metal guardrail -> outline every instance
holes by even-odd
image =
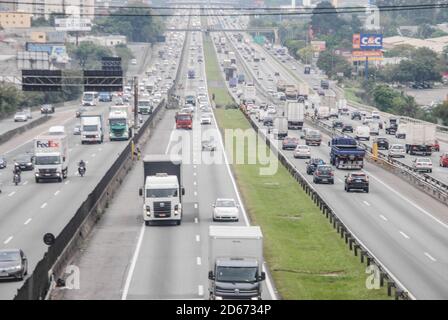
[[[379,151],[378,152],[378,157],[375,159],[373,155],[373,151],[370,146],[362,142],[358,141],[358,145],[362,148],[366,150],[370,160],[375,163],[409,181],[433,197],[445,204],[448,205],[448,185],[441,181],[427,174],[420,173],[416,172],[412,167],[398,160],[391,158],[387,155]],[[324,129],[329,136],[332,137],[336,135],[346,135],[351,136],[346,133],[342,133],[341,129],[334,129],[329,125],[319,120],[312,120],[307,116],[308,121],[318,127]]]
[[[351,251],[353,251],[355,256],[359,256],[362,263],[366,262],[368,266],[372,264],[376,265],[379,271],[380,277],[380,287],[387,285],[387,294],[392,297],[392,291],[394,288],[395,299],[400,300],[410,300],[415,298],[405,291],[399,283],[382,263],[375,257],[355,234],[347,226],[331,206],[327,203],[313,186],[306,179],[298,170],[292,162],[270,142],[266,135],[246,112],[244,108],[240,104],[240,110],[248,121],[253,129],[263,138],[266,144],[277,157],[282,165],[286,168],[291,175],[299,184],[329,221],[345,241]],[[238,99],[231,93],[231,96],[236,104]],[[243,67],[245,66],[244,62]]]
[[[131,152],[133,143],[137,144],[142,137],[146,130],[156,117],[158,113],[165,105],[165,100],[162,100],[141,127],[139,131],[130,141],[100,181],[82,204],[68,223],[57,236],[53,245],[49,246],[47,251],[42,259],[36,265],[32,273],[18,290],[14,300],[41,300],[45,299],[51,284],[51,277],[49,273],[61,254],[63,253],[67,246],[80,232],[80,228],[89,215],[95,211],[97,205],[102,198],[108,186],[122,167],[124,163],[132,157]]]
[[[267,145],[277,157],[282,165],[286,168],[291,175],[298,183],[315,204],[326,217],[343,239],[355,256],[359,256],[361,263],[366,262],[367,266],[374,264],[378,268],[380,276],[380,287],[387,285],[387,294],[392,297],[392,289],[394,289],[394,295],[396,300],[411,300],[413,298],[399,283],[382,263],[375,257],[355,234],[344,222],[337,214],[335,210],[326,202],[312,184],[308,182],[303,175],[289,159],[272,144],[270,140],[247,113],[241,110],[246,118],[257,133],[262,136]]]

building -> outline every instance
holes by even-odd
[[[97,36],[92,36],[88,35],[90,36],[81,37],[77,38],[79,43],[84,42],[93,42],[99,45],[111,47],[115,46],[119,44],[126,44],[127,40],[126,36],[120,35]],[[67,41],[74,43],[76,42],[76,38],[71,38]]]
[[[95,11],[95,0],[44,0],[44,13],[46,18],[48,19],[51,13],[65,13],[69,15],[81,16],[85,16],[88,18],[93,18]]]
[[[5,29],[12,28],[30,28],[31,26],[31,14],[27,13],[15,12],[9,12],[5,11],[7,12],[0,12],[0,26]]]
[[[336,8],[345,7],[364,7],[368,6],[370,1],[368,0],[331,0],[332,5]]]
[[[426,39],[421,39],[408,37],[398,36],[394,36],[392,37],[388,37],[383,39],[383,43],[384,49],[391,49],[401,45],[408,45],[415,48],[420,48],[425,47],[430,49],[438,53],[442,53],[444,48],[448,45],[448,36]]]

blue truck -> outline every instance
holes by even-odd
[[[357,141],[353,138],[348,136],[340,136],[338,137],[334,137],[329,144],[331,148],[330,155],[330,161],[332,165],[336,166],[337,169],[363,169],[363,162],[365,154],[365,150],[361,148],[357,145]]]

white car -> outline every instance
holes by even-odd
[[[28,117],[26,113],[24,112],[17,112],[14,116],[14,122],[20,122],[18,121],[24,122],[28,121]]]
[[[297,146],[295,149],[293,154],[294,158],[311,158],[311,148],[306,145],[297,145]]]
[[[213,221],[238,221],[239,219],[239,207],[234,199],[230,199],[218,198],[213,206]]]
[[[81,125],[77,125],[74,127],[73,134],[76,135],[80,135],[81,133]]]
[[[276,106],[268,106],[267,110],[268,114],[276,114],[277,112],[276,108],[274,107]]]
[[[204,124],[211,124],[212,122],[212,118],[210,114],[202,114],[201,117],[200,121],[201,125]]]
[[[400,144],[392,144],[390,148],[388,153],[389,157],[395,158],[397,157],[404,158],[406,154],[406,150],[404,145]]]
[[[413,166],[414,171],[419,172],[427,172],[431,173],[432,171],[432,162],[430,158],[415,158],[412,163],[412,168]]]
[[[132,65],[136,65],[137,64],[137,60],[136,59],[132,59],[131,62]]]

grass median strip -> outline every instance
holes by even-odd
[[[290,175],[284,167],[279,164],[278,171],[272,176],[259,176],[260,164],[233,164],[233,170],[248,212],[254,225],[260,225],[263,231],[265,239],[265,257],[271,269],[277,288],[284,299],[388,299],[386,289],[370,290],[366,289],[366,280],[368,276],[365,272],[365,266],[359,262],[359,257],[354,257],[340,237],[311,200]],[[239,110],[230,110],[216,109],[216,117],[220,127],[224,129],[251,129],[250,125]],[[247,157],[247,146],[244,155]]]
[[[343,241],[307,195],[280,163],[275,175],[265,176],[259,175],[261,164],[233,164],[232,168],[246,208],[253,224],[261,226],[264,236],[265,257],[273,275],[276,287],[283,299],[388,299],[386,289],[370,290],[366,289],[366,281],[369,274],[365,274],[365,266],[359,262],[359,257],[354,257]],[[204,44],[207,80],[210,93],[215,93],[215,102],[219,105],[225,105],[233,101],[226,88],[210,37],[205,37]],[[240,110],[217,108],[215,113],[220,129],[232,129],[253,130]],[[246,160],[248,151],[245,145],[244,155]]]

